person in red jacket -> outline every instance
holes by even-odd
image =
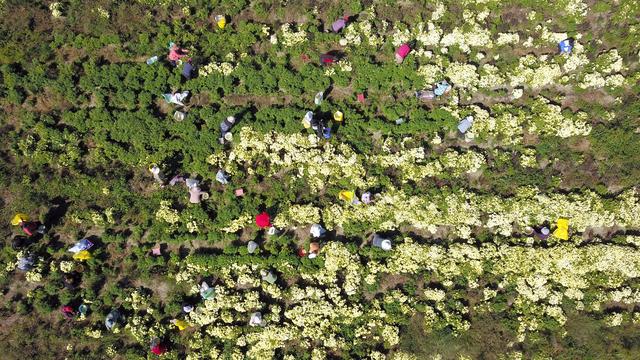
[[[167,352],[167,348],[158,338],[154,338],[151,342],[150,349],[152,353],[159,356],[164,354]]]
[[[19,225],[23,231],[23,232],[29,236],[33,236],[34,234],[35,233],[44,234],[45,230],[45,226],[41,224],[38,223],[40,222],[26,221],[20,221]]]
[[[337,62],[338,61],[337,57],[328,53],[326,54],[324,54],[320,55],[320,63],[322,66],[326,66],[331,65]]]

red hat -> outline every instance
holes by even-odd
[[[256,217],[255,221],[257,226],[261,228],[266,228],[271,227],[270,218],[270,216],[265,212],[263,212],[256,216]]]

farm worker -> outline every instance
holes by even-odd
[[[409,53],[411,52],[411,46],[413,46],[413,42],[411,43],[405,43],[403,44],[396,50],[395,55],[396,62],[397,64],[401,64]]]
[[[322,133],[324,138],[326,139],[330,139],[331,135],[331,128],[329,127],[324,127]]]
[[[182,72],[182,76],[185,77],[186,80],[190,80],[192,77],[194,68],[190,61],[188,61],[184,63],[184,64]]]
[[[28,215],[23,213],[17,213],[12,219],[10,224],[16,226],[28,221],[29,219]]]
[[[534,235],[535,231],[534,231],[533,227],[529,226],[526,226],[524,229],[524,234],[528,236]]]
[[[15,226],[20,226],[24,233],[29,236],[33,236],[35,233],[44,234],[46,227],[38,222],[30,221],[28,215],[22,213],[18,213],[11,219],[11,224]]]
[[[151,254],[155,256],[161,256],[162,254],[161,244],[157,243],[151,250]]]
[[[227,132],[229,132],[235,123],[236,120],[234,116],[228,116],[225,120],[221,122],[220,126],[223,137]]]
[[[223,170],[220,169],[216,174],[216,181],[217,181],[223,185],[228,183],[228,180],[226,175]]]
[[[435,88],[433,91],[436,96],[441,96],[450,91],[451,87],[447,81],[445,80],[444,80],[436,84]]]
[[[257,326],[265,326],[265,323],[262,318],[262,314],[260,312],[256,312],[251,314],[249,322],[249,325],[254,327]]]
[[[270,222],[270,215],[265,212],[263,212],[256,216],[255,221],[256,225],[261,228],[268,228],[272,226]]]
[[[177,319],[175,319],[171,322],[180,330],[178,331],[182,331],[186,329],[189,325],[186,321]]]
[[[177,122],[183,121],[186,115],[184,112],[179,111],[175,111],[173,116],[174,120],[179,121]]]
[[[18,259],[18,261],[17,268],[22,271],[28,271],[33,268],[34,263],[33,259],[31,255],[26,256]]]
[[[63,306],[61,309],[61,311],[65,317],[65,318],[70,319],[72,319],[75,314],[72,307],[67,305],[68,306]]]
[[[327,53],[327,54],[320,55],[320,64],[324,66],[331,65],[337,62],[337,57],[334,56]]]
[[[181,175],[176,175],[170,180],[169,185],[173,186],[177,183],[180,182],[184,182],[185,180],[183,176]]]
[[[257,248],[258,248],[258,244],[254,241],[249,241],[249,243],[247,245],[247,250],[249,254],[250,254],[254,253]]]
[[[568,219],[560,218],[557,221],[557,228],[554,232],[553,235],[559,238],[564,240],[568,240],[569,238],[568,231],[569,223]]]
[[[317,137],[321,137],[325,136],[325,126],[324,122],[320,119],[314,119],[311,123],[311,128],[316,131]]]
[[[574,41],[572,38],[568,38],[563,40],[558,43],[560,54],[569,54],[572,52]]]
[[[201,297],[205,300],[207,300],[211,298],[215,295],[214,289],[210,287],[207,283],[203,281],[201,285],[199,290]]]
[[[415,95],[419,100],[431,100],[435,98],[435,94],[433,90],[422,90],[416,92]]]
[[[189,179],[186,179],[185,183],[188,188],[192,188],[197,186],[199,185],[199,181],[197,179],[191,178],[187,178]]]
[[[262,280],[267,282],[270,284],[275,284],[275,283],[277,280],[277,276],[272,273],[274,272],[263,270],[261,270],[261,276]]]
[[[63,281],[64,287],[70,290],[71,290],[75,289],[76,285],[76,278],[72,275],[74,274],[65,274],[64,278],[63,276]]]
[[[540,232],[535,232],[536,236],[542,240],[546,240],[549,236],[550,235],[550,231],[548,227],[545,226],[541,228]]]
[[[202,202],[200,201],[205,200],[209,198],[209,194],[205,192],[201,191],[200,187],[198,186],[194,186],[189,189],[190,198],[189,199],[190,203],[196,204]]]
[[[340,198],[338,199],[344,200],[348,202],[352,202],[354,198],[354,194],[355,195],[353,191],[343,190],[344,191],[340,191],[338,197]]]
[[[89,251],[85,250],[83,250],[73,255],[73,259],[80,261],[91,259],[92,257]]]
[[[474,117],[470,115],[468,116],[466,116],[463,120],[459,122],[457,129],[463,134],[465,134],[472,125],[474,120]]]
[[[105,320],[105,325],[108,330],[111,330],[121,318],[121,315],[118,310],[114,309],[113,309],[107,316]]]
[[[319,224],[313,224],[310,229],[310,233],[313,237],[318,238],[322,236],[326,233],[326,230]]]
[[[185,49],[180,48],[176,43],[170,42],[169,45],[169,52],[168,59],[170,63],[174,66],[176,66],[178,62],[179,61],[189,53],[189,51]]]
[[[308,257],[311,259],[316,258],[320,250],[320,246],[319,243],[315,242],[311,242],[309,248],[309,252]]]
[[[305,115],[302,121],[303,126],[308,129],[309,127],[310,129],[313,119],[313,113],[312,111],[308,111]]]
[[[81,316],[83,316],[87,314],[88,310],[88,306],[84,304],[82,304],[78,307],[78,311]]]
[[[335,111],[333,115],[333,118],[336,123],[341,123],[343,120],[343,114],[342,112],[338,110],[339,111]]]
[[[189,91],[185,91],[183,92],[179,92],[169,93],[163,94],[163,97],[166,102],[170,104],[172,103],[177,105],[184,106],[184,105],[183,101],[188,97],[189,93]]]
[[[216,23],[219,29],[224,29],[224,28],[226,25],[226,19],[224,15],[216,15],[215,18]]]
[[[149,170],[152,174],[156,182],[160,184],[163,184],[164,180],[164,175],[161,170],[156,164],[152,164],[149,168]]]
[[[150,347],[151,352],[159,356],[164,354],[168,351],[165,345],[161,343],[160,339],[159,338],[155,338],[151,340]]]
[[[11,241],[11,245],[14,250],[18,250],[25,246],[29,244],[29,239],[23,236],[14,236]]]
[[[372,242],[373,246],[378,247],[386,251],[387,251],[391,250],[392,246],[391,241],[388,239],[383,238],[377,234],[374,234],[373,240]]]
[[[67,251],[69,251],[73,253],[77,253],[81,251],[90,249],[93,245],[93,243],[87,239],[85,238],[79,241],[72,247]]]
[[[333,21],[332,28],[333,32],[337,33],[341,31],[346,25],[349,19],[349,17],[345,15],[340,19],[339,19],[334,22]]]
[[[234,125],[236,120],[234,116],[228,116],[227,118],[220,123],[221,132],[221,136],[222,136],[219,140],[221,144],[224,144],[225,139],[230,141],[232,139],[230,131],[231,129]]]

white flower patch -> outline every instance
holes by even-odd
[[[300,29],[297,31],[292,31],[292,25],[288,23],[281,25],[282,39],[283,45],[286,47],[292,47],[301,44],[307,40],[307,35],[305,31]]]
[[[515,44],[519,42],[520,41],[520,37],[518,33],[499,33],[496,42],[497,46],[501,46],[509,44]]]
[[[448,66],[445,72],[446,76],[450,79],[454,86],[462,88],[473,88],[477,86],[479,82],[479,77],[476,66],[471,64],[462,63],[454,62]]]

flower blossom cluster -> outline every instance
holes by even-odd
[[[305,31],[301,29],[297,31],[292,31],[292,24],[286,23],[281,26],[282,38],[283,45],[286,47],[292,47],[301,44],[307,40],[307,35]]]
[[[159,209],[156,211],[155,216],[157,220],[163,221],[172,225],[177,224],[180,219],[179,215],[177,210],[173,209],[171,206],[171,202],[167,200],[161,201]]]
[[[234,65],[228,62],[222,62],[220,63],[216,62],[212,62],[200,68],[198,71],[199,76],[207,76],[214,72],[220,73],[224,76],[229,76],[237,67],[237,65]]]

